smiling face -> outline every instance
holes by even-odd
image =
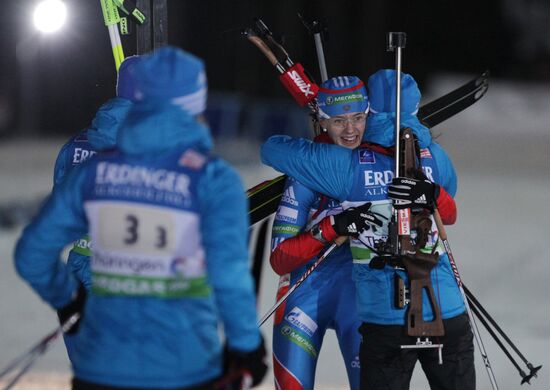
[[[366,119],[366,114],[359,112],[353,112],[351,113],[338,115],[330,118],[321,120],[320,123],[322,127],[326,129],[328,134],[335,144],[352,149],[358,147],[361,143],[365,129]]]

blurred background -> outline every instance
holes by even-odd
[[[307,111],[297,106],[279,82],[277,73],[264,56],[239,33],[259,16],[280,37],[295,62],[301,62],[315,80],[320,81],[314,42],[297,15],[321,21],[328,27],[328,39],[324,46],[329,76],[353,74],[365,79],[378,68],[394,68],[394,54],[385,51],[387,31],[406,31],[407,45],[403,53],[403,70],[416,78],[427,102],[455,88],[487,69],[492,73],[488,94],[473,106],[432,130],[452,158],[459,177],[458,222],[447,232],[464,281],[533,364],[549,365],[550,333],[550,308],[546,286],[550,273],[546,231],[550,231],[550,152],[550,2],[546,0],[424,1],[225,0],[168,0],[168,41],[205,59],[209,84],[209,107],[207,114],[217,145],[217,152],[237,167],[247,188],[278,174],[259,163],[259,144],[273,133],[311,137]],[[54,34],[41,34],[31,25],[35,0],[2,0],[0,37],[0,297],[0,369],[42,337],[56,324],[55,314],[13,273],[12,250],[20,231],[51,188],[54,161],[61,145],[89,123],[98,107],[114,94],[116,75],[107,29],[104,25],[99,0],[66,0],[68,15],[66,27]],[[68,388],[69,365],[61,342],[40,360],[30,379],[18,388],[44,388],[50,381],[52,388]],[[320,355],[317,379],[319,389],[346,389],[345,371],[335,339],[330,333]],[[501,389],[518,389],[522,377],[487,333],[481,331]],[[278,279],[266,264],[260,296],[261,314],[273,304]],[[490,388],[480,356],[476,354],[479,389]],[[546,366],[530,388],[548,389],[550,381]],[[412,389],[424,389],[428,387],[419,368],[414,374]],[[124,37],[125,55],[135,54],[135,43]],[[270,341],[269,322],[263,330]],[[264,388],[272,388],[270,377]]]
[[[256,109],[255,101],[261,106],[264,99],[273,99],[282,105],[292,103],[276,77],[276,72],[259,52],[242,37],[240,31],[252,24],[253,17],[261,17],[273,31],[281,37],[295,62],[301,62],[316,79],[320,80],[313,40],[298,18],[298,12],[307,19],[323,21],[328,28],[328,40],[325,47],[329,75],[353,74],[365,79],[380,67],[394,67],[393,55],[385,51],[385,34],[389,31],[405,31],[408,35],[407,49],[404,53],[403,69],[414,75],[424,91],[429,89],[432,78],[441,72],[476,73],[489,68],[493,77],[535,82],[550,81],[550,31],[547,27],[550,14],[550,2],[542,0],[431,1],[412,1],[240,0],[217,1],[207,0],[168,0],[169,18],[168,26],[169,42],[187,49],[206,61],[210,90],[214,99],[217,93],[230,93],[235,107],[240,104],[245,111]],[[48,136],[73,134],[86,125],[99,105],[114,94],[115,75],[107,30],[104,25],[99,1],[67,0],[68,18],[66,26],[56,34],[41,34],[32,27],[32,13],[37,0],[2,0],[3,22],[0,27],[0,136],[11,137],[30,133]],[[239,135],[250,136],[245,128],[240,117]],[[135,45],[125,44],[125,54],[135,53]]]

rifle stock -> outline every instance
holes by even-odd
[[[398,210],[398,251],[409,277],[410,285],[410,301],[407,313],[407,332],[408,336],[425,337],[444,336],[444,329],[439,306],[436,299],[431,279],[430,272],[437,264],[439,257],[438,253],[424,253],[420,250],[426,246],[428,234],[432,226],[431,218],[425,212],[413,213],[411,209]],[[414,179],[418,166],[415,140],[411,129],[405,128],[400,132],[401,155],[399,172],[405,177]],[[433,319],[429,321],[423,321],[423,293],[425,291],[433,313]],[[411,229],[416,230],[417,234],[414,243],[411,236]]]

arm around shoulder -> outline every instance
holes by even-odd
[[[295,178],[309,188],[315,191],[341,201],[346,200],[353,182],[353,175],[352,150],[340,146],[334,145],[315,143],[310,140],[279,135],[270,137],[261,147],[261,158],[263,163],[277,170]]]

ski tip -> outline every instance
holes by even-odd
[[[477,87],[478,86],[484,83],[488,83],[488,81],[490,77],[490,70],[488,69],[484,71],[483,71],[479,77],[476,83]]]
[[[480,99],[485,95],[489,88],[489,84],[488,82],[484,82],[481,87],[475,92],[474,96],[474,100],[476,101]]]

